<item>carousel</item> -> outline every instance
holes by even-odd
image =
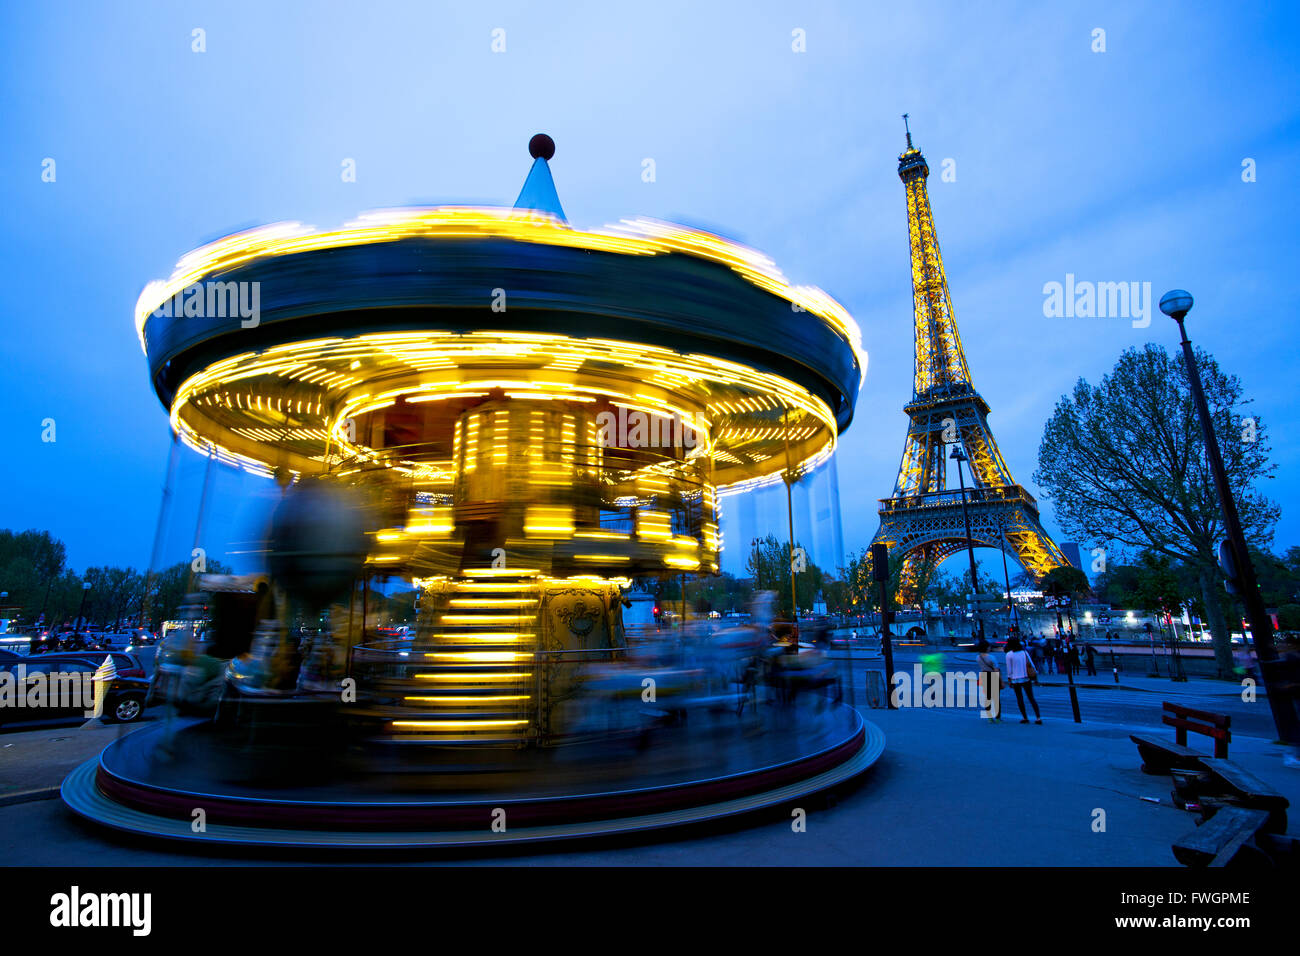
[[[867,362],[854,319],[819,288],[790,285],[766,256],[703,231],[640,218],[590,232],[569,225],[550,175],[554,143],[541,133],[528,144],[534,162],[514,206],[407,208],[369,213],[331,232],[283,222],[230,236],[183,256],[169,279],[148,284],[137,305],[136,325],[152,382],[177,440],[212,461],[279,484],[259,575],[197,577],[183,619],[159,654],[153,695],[166,717],[115,743],[64,782],[64,802],[81,815],[118,830],[186,840],[307,846],[461,846],[643,830],[743,813],[839,785],[867,768],[883,751],[883,736],[854,709],[827,696],[831,667],[772,644],[769,603],[760,597],[747,627],[625,628],[622,613],[636,582],[719,572],[721,499],[768,484],[795,481],[827,459],[850,421]],[[415,623],[406,634],[376,632],[365,605],[378,586],[415,591]]]

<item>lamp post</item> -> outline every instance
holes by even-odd
[[[1190,387],[1199,417],[1207,454],[1223,516],[1225,528],[1238,575],[1237,584],[1250,621],[1260,666],[1261,680],[1268,692],[1267,696],[1280,740],[1300,745],[1300,725],[1288,692],[1269,691],[1270,675],[1279,661],[1272,637],[1272,625],[1264,606],[1242,529],[1235,500],[1231,492],[1191,343],[1186,334],[1184,320],[1193,305],[1193,297],[1185,290],[1172,290],[1164,295],[1159,303],[1161,311],[1177,321]]]
[[[985,639],[984,626],[979,601],[979,589],[969,517],[966,503],[962,463],[968,461],[960,447],[954,446],[950,455],[951,459],[957,462],[962,511],[968,547],[968,551],[975,607],[975,619],[978,625],[979,633],[979,639]]]
[[[1004,528],[1000,521],[999,526],[999,535],[1002,545],[1002,560],[1004,567],[1004,580],[1006,588],[1007,599],[1011,617],[1013,631],[1018,635],[1018,616],[1010,590],[1008,566],[1006,556],[1006,548],[1008,544]]]

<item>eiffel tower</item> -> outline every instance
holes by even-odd
[[[914,396],[903,408],[909,417],[909,428],[896,483],[890,497],[881,500],[879,529],[872,542],[886,542],[892,554],[905,555],[899,597],[914,601],[918,573],[923,566],[935,567],[950,555],[973,545],[1003,550],[1036,577],[1068,562],[1041,524],[1036,500],[1013,479],[987,423],[989,407],[973,386],[955,319],[926,186],[929,168],[920,150],[914,147],[907,128],[907,148],[899,157],[898,173],[906,188],[914,303]],[[963,514],[961,491],[947,486],[947,448],[960,444],[970,465],[971,486],[964,491],[969,533]]]

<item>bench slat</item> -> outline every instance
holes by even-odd
[[[1191,708],[1166,701],[1162,703],[1162,709],[1181,717],[1194,719],[1209,723],[1216,727],[1226,728],[1230,726],[1231,719],[1230,715],[1222,715]]]
[[[1193,758],[1202,758],[1204,755],[1187,747],[1166,739],[1145,735],[1134,734],[1129,737],[1134,743],[1151,747],[1180,757]]]
[[[1231,731],[1225,728],[1213,727],[1206,727],[1200,724],[1174,717],[1163,715],[1162,722],[1166,725],[1193,732],[1220,740],[1231,741]]]
[[[1226,759],[1210,758],[1206,757],[1202,762],[1206,768],[1244,798],[1275,803],[1282,808],[1289,807],[1289,800],[1271,786],[1240,766]]]
[[[1261,810],[1226,807],[1221,809],[1210,819],[1174,843],[1172,849],[1177,860],[1187,866],[1224,866],[1245,842],[1252,838],[1268,819],[1268,812]]]

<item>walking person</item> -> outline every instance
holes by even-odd
[[[1015,694],[1018,707],[1022,715],[1021,723],[1028,723],[1023,697],[1027,695],[1034,712],[1036,725],[1042,723],[1040,711],[1032,691],[1032,681],[1037,677],[1037,672],[1028,653],[1023,650],[1018,638],[1012,638],[1007,642],[1006,661],[1007,677]]]
[[[986,640],[981,639],[977,646],[977,658],[979,665],[979,671],[982,717],[1000,722],[1000,695],[1002,680],[1001,672],[995,660],[989,652],[990,646]]]
[[[1092,644],[1089,643],[1085,645],[1085,653],[1087,670],[1088,676],[1097,676],[1096,659],[1096,652]]]

